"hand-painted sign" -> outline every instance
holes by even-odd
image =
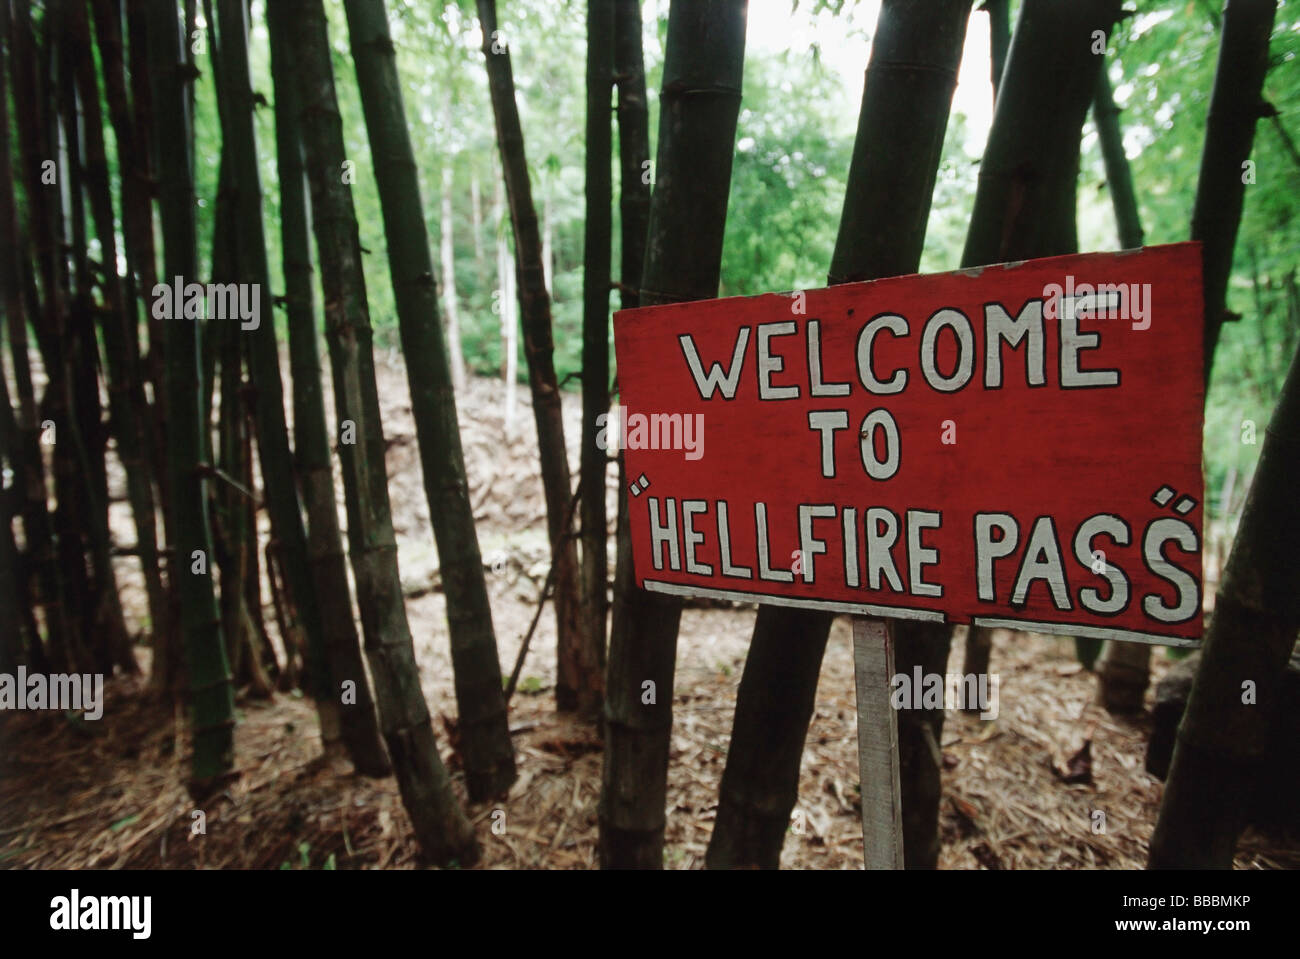
[[[1123,253],[1064,256],[939,275],[899,277],[814,291],[695,302],[618,312],[614,320],[622,403],[606,425],[608,445],[625,449],[634,562],[638,583],[657,592],[747,599],[875,616],[968,622],[1085,636],[1191,645],[1201,635],[1202,407],[1202,310],[1199,247],[1187,243]]]

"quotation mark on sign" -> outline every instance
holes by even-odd
[[[1184,516],[1191,512],[1197,505],[1197,500],[1187,495],[1183,495],[1175,502],[1171,508],[1174,512]],[[1165,507],[1173,500],[1177,492],[1165,484],[1154,493],[1152,499],[1158,506]]]
[[[637,480],[630,484],[629,488],[633,496],[639,496],[650,484],[648,479],[644,473]]]

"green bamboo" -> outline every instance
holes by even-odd
[[[619,283],[622,309],[634,308],[640,304],[640,292],[651,196],[649,120],[642,42],[642,24],[639,0],[615,0],[615,77],[618,88],[617,111],[619,131],[621,263]],[[624,450],[618,452],[618,487],[616,533],[616,548],[621,551],[630,548],[628,520],[628,489],[625,477]],[[628,562],[615,559],[614,597],[626,594],[632,583],[632,569]]]
[[[341,705],[339,720],[341,741],[358,772],[378,778],[392,773],[379,728],[372,689],[365,669],[356,625],[337,510],[322,385],[313,286],[309,215],[296,92],[286,43],[293,23],[286,21],[284,4],[269,4],[267,10],[274,91],[283,268],[291,370],[295,453],[307,514],[310,563],[323,625],[333,695],[342,701],[341,684],[350,681],[352,694]]]
[[[27,600],[22,594],[18,572],[18,552],[12,524],[17,514],[17,489],[13,481],[19,461],[15,453],[17,432],[4,366],[0,362],[0,474],[0,547],[0,621],[10,626],[0,631],[0,673],[12,674],[19,663],[27,660],[26,651],[40,642]],[[0,71],[4,64],[0,58]],[[0,96],[4,87],[0,85]]]
[[[971,0],[884,0],[873,40],[839,228],[828,281],[834,284],[917,272],[970,10]],[[718,812],[706,859],[709,868],[776,868],[797,796],[801,757],[814,706],[820,668],[833,618],[829,613],[762,604],[758,614],[738,693],[732,736],[721,783]],[[942,710],[899,712],[905,866],[934,868],[939,843],[930,823],[938,801],[938,770],[927,760],[941,730]],[[943,673],[947,647],[945,627],[894,621],[896,670],[909,673],[914,665]]]
[[[374,681],[381,725],[404,803],[424,855],[432,861],[470,863],[479,855],[473,829],[459,806],[439,755],[428,708],[421,690],[411,634],[404,607],[384,461],[385,448],[374,369],[372,339],[357,223],[349,188],[341,176],[346,155],[334,82],[326,18],[321,0],[284,0],[287,21],[294,25],[286,48],[296,68],[299,112],[324,297],[325,322],[333,375],[336,419],[341,428],[354,427],[356,442],[339,442],[348,518],[348,538],[367,655]]]
[[[288,437],[274,321],[271,306],[269,265],[261,216],[262,196],[253,114],[255,106],[247,51],[247,9],[243,0],[217,0],[218,59],[217,87],[222,106],[223,141],[230,144],[235,195],[237,255],[235,277],[257,289],[261,307],[260,323],[251,332],[248,350],[250,378],[253,389],[258,452],[265,500],[291,610],[303,634],[309,692],[315,700],[323,729],[336,728],[337,694],[330,687],[321,614],[309,568],[307,542]]]
[[[0,639],[0,672],[11,673],[23,657],[24,648],[39,648],[40,636],[35,631],[25,582],[18,569],[18,551],[13,532],[13,520],[21,514],[23,465],[19,447],[20,436],[3,363],[0,361],[0,622],[14,624]],[[6,319],[12,322],[11,314],[22,307],[17,296],[13,199],[9,150],[8,91],[7,67],[10,29],[8,3],[0,0],[0,175],[4,178],[0,183],[0,305]]]
[[[960,265],[968,267],[1076,252],[1077,246],[1075,203],[1081,129],[1105,58],[1094,50],[1098,32],[1104,40],[1119,17],[1120,0],[1079,0],[1065,5],[1045,0],[1023,0],[1000,85],[988,142],[981,165],[972,216]]]
[[[56,382],[68,414],[55,441],[57,463],[62,453],[60,508],[66,496],[69,505],[59,543],[68,542],[64,554],[65,570],[89,560],[85,601],[81,606],[84,638],[91,665],[106,672],[118,666],[131,673],[137,670],[121,604],[111,554],[106,460],[107,433],[100,401],[99,362],[84,199],[83,134],[75,80],[75,64],[81,58],[69,25],[74,16],[70,6],[54,5],[42,20],[47,61],[47,89],[56,107],[48,115],[51,144],[61,141],[66,148],[60,173],[67,188],[68,208],[63,208],[63,195],[55,195],[56,229],[63,252],[70,255],[72,270],[63,274],[66,311],[56,314],[59,347],[48,359],[59,370],[51,375],[51,386]]]
[[[218,568],[218,606],[233,681],[237,688],[248,682],[246,651],[249,645],[249,620],[244,614],[244,581],[249,549],[248,511],[242,505],[243,493],[228,482],[215,485],[212,519],[213,543]],[[224,475],[243,483],[246,426],[240,393],[243,383],[243,366],[239,338],[231,333],[229,323],[207,321],[204,331],[211,363],[204,372],[205,383],[212,377],[210,388],[217,394],[217,435],[212,458]],[[235,246],[233,242],[235,208],[229,143],[222,144],[214,209],[210,278],[213,283],[234,283]],[[212,399],[205,399],[200,408],[208,408]]]
[[[151,353],[146,360],[141,345],[137,298],[143,303],[145,322],[154,330],[158,322],[150,317],[148,294],[157,282],[151,201],[150,159],[143,128],[146,111],[138,91],[133,103],[128,95],[120,5],[119,0],[90,0],[106,101],[115,137],[120,186],[123,245],[127,270],[125,295],[134,389],[138,390],[136,405],[140,407],[143,394],[140,378],[147,375],[153,386],[154,402],[144,405],[148,412],[141,426],[151,474],[158,487],[160,500],[166,498],[165,451],[162,438],[163,380],[158,343],[151,333]],[[172,659],[167,644],[175,640],[170,621],[174,599],[163,576],[164,595],[167,601],[162,619],[153,623],[154,662],[150,685],[164,677]],[[166,524],[166,511],[156,508],[157,509]]]
[[[54,545],[52,520],[48,508],[48,491],[38,435],[39,420],[29,359],[26,309],[21,292],[22,270],[19,258],[19,232],[14,187],[14,171],[10,148],[10,130],[8,108],[8,63],[13,36],[9,5],[0,1],[0,286],[14,375],[15,417],[11,442],[17,511],[22,518],[28,571],[16,570],[23,593],[34,593],[27,580],[34,579],[45,619],[46,646],[33,645],[33,653],[47,660],[68,648],[71,630],[63,597],[63,585]]]
[[[1114,100],[1107,72],[1104,67],[1099,72],[1093,104],[1093,115],[1097,128],[1121,249],[1139,249],[1143,244],[1143,234],[1131,175],[1118,118],[1120,111]]]
[[[717,294],[735,135],[741,98],[747,4],[744,0],[674,0],[670,8],[661,103],[659,144],[641,288],[642,305],[711,298]],[[603,868],[661,868],[676,645],[681,606],[678,599],[641,590],[632,585],[630,544],[623,529],[619,538],[605,708],[606,744],[600,810],[600,860]],[[642,704],[644,682],[654,682],[655,702]]]
[[[1261,765],[1295,759],[1267,754],[1268,728],[1282,701],[1285,666],[1300,631],[1300,567],[1294,562],[1294,550],[1300,531],[1300,497],[1296,497],[1295,480],[1300,470],[1300,350],[1295,355],[1267,431],[1201,651],[1201,659],[1178,732],[1156,826],[1150,842],[1149,868],[1231,869],[1236,842],[1245,821]]]
[[[143,196],[132,205],[137,209],[139,244],[135,268],[139,276],[139,294],[147,298],[156,281],[157,255],[153,225],[152,198],[157,178],[156,162],[151,145],[154,134],[151,79],[148,68],[147,16],[144,4],[127,4],[124,11],[126,24],[128,85],[133,121],[134,153],[137,158],[136,175],[141,181],[137,186],[137,193]],[[155,402],[155,426],[153,432],[155,475],[159,487],[160,503],[170,499],[166,441],[165,322],[154,318],[145,300],[145,324],[148,331],[148,350],[142,359],[153,387]],[[154,659],[149,687],[156,692],[179,687],[180,658],[178,632],[174,627],[161,643],[155,643]],[[179,616],[178,596],[168,577],[172,622]],[[169,509],[162,511],[166,543],[173,542]]]
[[[1096,701],[1112,713],[1122,715],[1140,714],[1143,710],[1145,693],[1150,683],[1150,662],[1152,646],[1146,643],[1116,641],[1108,641],[1097,665],[1098,688]]]
[[[206,425],[199,420],[198,400],[200,388],[198,325],[181,317],[168,320],[165,363],[167,383],[168,459],[174,553],[172,582],[180,600],[180,619],[193,718],[192,788],[199,792],[231,770],[233,762],[233,694],[211,576],[212,550],[205,481],[200,459]],[[194,278],[198,275],[193,184],[186,131],[190,124],[185,87],[193,80],[182,67],[178,17],[174,0],[149,0],[148,43],[154,113],[159,205],[164,251],[164,277]],[[196,572],[196,554],[208,565]]]
[[[989,15],[990,33],[990,71],[995,102],[1003,72],[1010,41],[1010,0],[985,0],[981,7]]]
[[[410,141],[391,38],[383,0],[346,0],[349,35],[382,208],[389,261],[426,492],[445,592],[462,750],[470,799],[477,802],[505,793],[516,776],[497,646],[465,472],[451,371],[438,308],[438,297],[413,151]]]
[[[614,0],[614,71],[617,88],[617,115],[619,134],[621,258],[620,275],[621,306],[625,309],[638,307],[651,195],[649,163],[650,159],[649,119],[642,42],[642,23],[639,0]],[[620,512],[625,512],[626,485],[620,482]]]
[[[1300,524],[1294,492],[1300,425],[1300,357],[1297,353],[1275,409],[1218,592],[1193,688],[1180,726],[1158,819],[1150,844],[1149,868],[1231,868],[1237,838],[1244,826],[1242,792],[1257,780],[1257,765],[1271,760],[1261,755],[1267,712],[1261,704],[1275,701],[1282,670],[1300,627],[1300,593],[1288,551]],[[1227,314],[1226,299],[1256,123],[1263,110],[1262,89],[1276,9],[1275,0],[1229,0],[1223,10],[1219,53],[1209,107],[1191,228],[1192,239],[1201,241],[1205,332],[1204,365],[1208,385],[1221,328]],[[1257,692],[1246,702],[1245,685],[1249,682]]]
[[[96,80],[89,28],[84,5],[73,2],[66,7],[70,49],[78,54],[73,62],[85,136],[86,183],[96,235],[100,243],[105,301],[100,324],[104,345],[111,421],[126,481],[153,632],[166,625],[169,605],[162,581],[157,544],[157,524],[147,426],[150,418],[133,337],[134,305],[128,304],[117,269],[118,247],[98,84]]]
[[[546,283],[537,213],[533,200],[509,49],[498,29],[496,0],[476,0],[504,182],[515,241],[515,273],[536,428],[553,570],[553,599],[557,628],[556,709],[588,714],[599,706],[602,681],[600,662],[601,653],[582,630],[577,552],[570,519],[571,479],[564,433],[560,393],[554,366],[551,306]]]
[[[1263,115],[1262,84],[1269,65],[1269,41],[1275,17],[1276,0],[1228,0],[1224,6],[1218,59],[1205,127],[1205,135],[1191,225],[1191,238],[1202,243],[1204,315],[1204,365],[1207,386],[1212,371],[1215,352],[1226,313],[1226,292],[1231,272],[1235,243],[1244,203],[1248,164],[1258,118]]]
[[[39,412],[39,421],[44,439],[44,424],[52,422],[55,441],[52,460],[52,479],[58,502],[52,516],[54,558],[62,588],[67,629],[61,637],[52,634],[51,659],[60,669],[74,669],[86,662],[87,615],[93,607],[82,540],[83,523],[78,519],[83,483],[78,480],[72,442],[64,360],[67,353],[63,343],[64,310],[67,299],[66,259],[58,253],[62,226],[61,196],[44,188],[40,181],[41,159],[53,153],[49,145],[55,141],[58,119],[53,98],[47,94],[50,42],[38,47],[30,8],[21,4],[14,6],[15,59],[14,84],[15,102],[28,105],[16,115],[21,143],[30,232],[34,243],[36,268],[32,274],[32,291],[37,277],[42,295],[39,304],[35,295],[30,296],[32,328],[48,381]],[[28,495],[45,495],[32,485]]]
[[[258,577],[255,505],[245,490],[252,490],[251,440],[244,389],[244,345],[233,324],[209,319],[205,327],[212,364],[205,376],[219,377],[217,441],[212,455],[222,473],[233,482],[222,482],[214,488],[213,540],[219,571],[219,607],[233,683],[264,699],[270,696],[274,687],[264,665],[258,628],[260,581]],[[227,143],[222,146],[216,197],[210,274],[212,283],[235,283],[235,193],[231,184],[234,169]],[[255,586],[250,595],[247,586],[251,581]]]
[[[609,376],[609,317],[612,223],[612,130],[610,104],[613,79],[614,8],[610,0],[587,0],[586,120],[582,378],[583,424],[580,448],[581,590],[584,647],[598,653],[597,687],[589,690],[585,707],[598,712],[603,700],[607,607],[608,565],[606,498],[607,452],[598,444],[599,418],[608,414],[610,403]]]

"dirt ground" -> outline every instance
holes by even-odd
[[[142,677],[118,677],[107,682],[104,718],[92,724],[56,713],[11,713],[0,728],[0,866],[24,868],[415,868],[418,854],[393,781],[358,778],[345,761],[323,761],[313,706],[297,695],[279,694],[269,701],[240,696],[235,740],[239,779],[199,810],[185,793],[187,734],[179,707],[144,696]],[[991,666],[1000,679],[998,717],[990,722],[949,709],[943,732],[942,868],[1142,868],[1163,787],[1142,768],[1149,719],[1117,720],[1095,705],[1096,678],[1080,667],[1067,638],[999,632]],[[467,806],[483,847],[479,868],[593,868],[595,864],[601,770],[599,731],[555,714],[553,703],[555,632],[549,605],[533,638],[510,713],[520,776],[504,801]],[[545,522],[527,389],[521,387],[513,437],[503,431],[503,391],[496,380],[474,379],[459,401],[463,442],[504,674],[511,671],[547,573]],[[669,778],[665,867],[703,868],[754,609],[688,606],[679,638]],[[446,731],[456,712],[444,604],[400,355],[377,355],[399,559],[423,683],[446,760],[463,795],[462,777]],[[782,856],[782,868],[862,868],[852,656],[848,620],[840,618],[831,633],[801,771],[800,798]],[[1298,868],[1300,852],[1248,831],[1238,848],[1238,868]],[[1064,785],[1052,770],[1091,737],[1093,783]],[[132,627],[146,628],[138,568],[122,558],[119,570]],[[565,398],[571,463],[576,464],[581,409],[576,396]],[[124,502],[112,507],[119,542],[134,539]],[[1162,649],[1152,657],[1155,679],[1169,666]],[[960,635],[948,669],[960,672]],[[139,658],[147,673],[149,650],[141,645]],[[615,477],[607,487],[612,515]]]

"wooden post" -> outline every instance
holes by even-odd
[[[858,725],[858,749],[860,773],[865,868],[869,870],[903,869],[903,850],[897,717],[890,703],[890,680],[894,673],[894,640],[886,620],[866,617],[853,617],[853,636]]]

